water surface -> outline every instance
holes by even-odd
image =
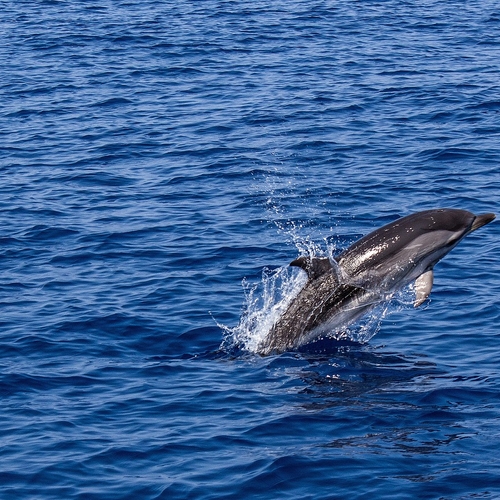
[[[155,2],[144,0],[87,2],[49,1],[1,1],[0,124],[0,397],[0,497],[17,499],[298,498],[494,499],[500,497],[500,419],[498,222],[469,236],[437,266],[431,301],[416,311],[409,305],[393,309],[369,343],[261,358],[249,351],[229,350],[222,325],[237,326],[246,302],[245,289],[264,290],[263,271],[280,269],[309,247],[341,249],[373,229],[410,212],[437,207],[455,207],[477,212],[499,212],[500,164],[500,11],[495,1],[278,2],[246,1]]]

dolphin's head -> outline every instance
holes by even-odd
[[[462,239],[470,233],[489,223],[495,219],[495,214],[491,213],[476,215],[466,210],[454,209],[434,209],[411,215],[400,220],[406,221],[408,228],[413,225],[412,230],[417,229],[424,235],[427,231],[431,236],[434,232],[441,237],[436,238],[436,243],[439,244],[440,239],[443,246],[452,248]]]
[[[467,234],[487,224],[495,219],[495,214],[491,213],[476,215],[466,210],[454,209],[433,209],[411,215],[404,219],[412,220],[413,219],[425,221],[429,224],[428,230],[438,229],[447,230],[451,232],[462,232]]]

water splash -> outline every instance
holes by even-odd
[[[225,334],[221,347],[222,350],[240,349],[254,353],[258,352],[262,344],[274,325],[285,312],[290,304],[304,286],[307,280],[306,274],[298,269],[287,266],[273,270],[263,269],[261,282],[252,284],[245,280],[242,284],[245,296],[241,317],[237,326],[233,328],[218,324]],[[336,229],[330,226],[329,237],[317,235],[318,228],[311,227],[311,222],[317,217],[311,217],[291,219],[283,203],[287,198],[284,194],[291,190],[290,186],[283,183],[277,174],[266,179],[267,190],[269,195],[266,200],[266,209],[269,215],[269,220],[274,223],[278,231],[287,240],[293,243],[300,255],[310,258],[317,257],[329,257],[332,263],[335,264],[334,256],[340,253],[336,243],[330,236]],[[323,337],[339,340],[349,340],[360,343],[367,343],[380,329],[382,320],[394,311],[400,310],[403,306],[398,293],[377,306],[360,320],[337,331],[326,333]],[[304,200],[303,208],[305,212],[312,210],[310,204]],[[323,241],[323,245],[318,244],[314,239],[319,236]],[[347,279],[338,269],[340,280]]]
[[[285,311],[291,302],[304,286],[307,280],[306,274],[288,266],[273,270],[265,268],[262,273],[262,279],[260,283],[252,284],[244,279],[242,284],[245,294],[245,300],[239,324],[234,329],[223,325],[219,325],[225,333],[221,348],[225,349],[236,347],[253,352],[257,352],[258,348],[274,324]]]
[[[218,324],[224,332],[224,337],[221,348],[225,350],[240,349],[254,353],[258,352],[260,347],[273,326],[284,313],[290,304],[306,283],[307,277],[305,273],[296,268],[285,266],[273,270],[263,269],[261,282],[253,284],[244,279],[242,284],[245,296],[242,314],[238,325],[233,328]],[[355,323],[338,330],[322,335],[322,339],[347,340],[363,344],[371,340],[380,330],[383,320],[388,316],[412,305],[415,296],[414,285],[412,284],[388,296],[371,311]],[[321,254],[331,254],[331,248]],[[315,251],[308,247],[308,253]]]
[[[232,328],[218,324],[224,332],[224,339],[220,348],[227,350],[234,348],[256,353],[273,326],[284,313],[290,304],[306,283],[307,277],[305,273],[296,268],[285,266],[272,270],[265,268],[262,273],[262,279],[260,283],[250,283],[244,279],[242,284],[245,296],[242,314],[238,325]],[[330,332],[321,336],[322,339],[347,340],[362,344],[369,342],[380,330],[383,320],[391,314],[412,306],[415,296],[414,283],[386,297],[368,313],[358,321],[339,330]],[[304,242],[305,254],[312,255],[332,256],[334,248],[330,247],[325,251],[318,251],[316,244],[312,247]]]

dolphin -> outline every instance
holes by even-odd
[[[333,332],[339,333],[379,304],[389,299],[398,290],[415,281],[415,307],[421,306],[432,290],[434,266],[466,236],[470,233],[494,220],[496,216],[492,213],[477,215],[465,210],[444,208],[418,212],[398,219],[366,235],[334,258],[300,256],[289,264],[306,271],[308,278],[307,282],[269,332],[258,348],[260,355],[283,352],[303,345],[326,333]]]

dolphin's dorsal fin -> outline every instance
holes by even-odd
[[[416,279],[415,283],[415,287],[416,295],[414,303],[414,307],[420,306],[426,299],[430,293],[432,288],[433,282],[433,271],[432,269],[425,272]]]
[[[307,273],[309,279],[312,280],[317,278],[333,269],[333,267],[328,257],[316,257],[310,258],[303,256],[301,256],[290,263],[290,266],[300,267],[302,269]]]

